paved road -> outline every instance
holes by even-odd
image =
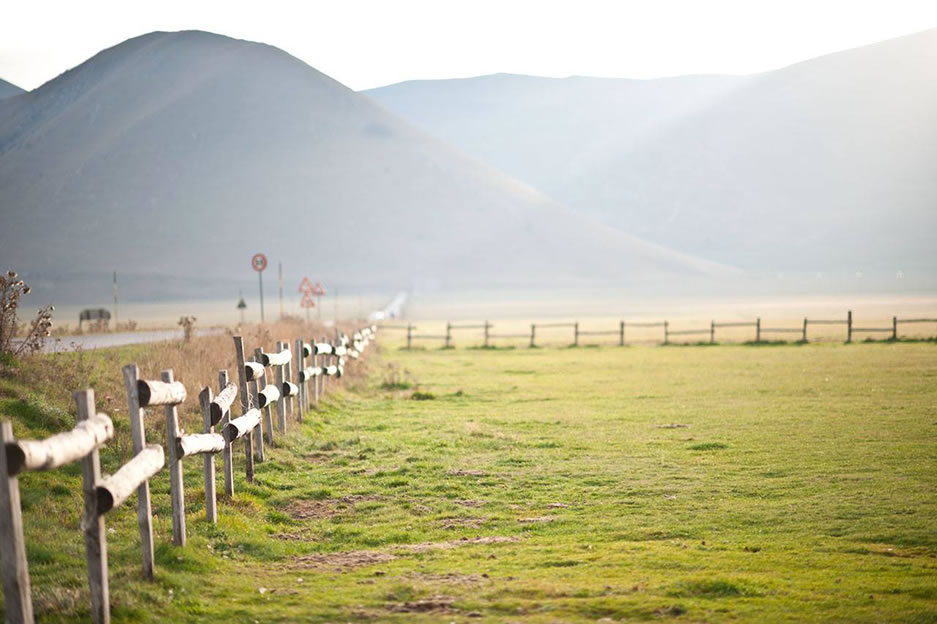
[[[183,329],[168,329],[161,330],[112,333],[90,334],[53,338],[46,341],[43,351],[49,353],[72,351],[78,348],[85,350],[164,341],[179,340],[183,338]],[[196,336],[214,335],[223,332],[224,328],[217,327],[215,328],[204,328],[195,330]]]

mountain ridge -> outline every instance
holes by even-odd
[[[779,69],[745,76],[693,76],[646,80],[597,78],[580,80],[493,76],[452,81],[407,83],[366,91],[369,96],[415,124],[524,181],[579,212],[661,244],[753,270],[866,271],[927,270],[936,258],[923,233],[937,228],[931,207],[937,199],[937,188],[923,170],[933,161],[937,130],[931,111],[937,106],[937,28],[799,62]],[[852,205],[859,219],[875,222],[867,226],[857,225],[846,207]],[[889,207],[876,210],[874,196]],[[605,100],[592,96],[601,89]]]
[[[117,268],[126,272],[228,277],[247,273],[247,258],[258,250],[281,256],[286,265],[312,267],[336,281],[363,286],[405,285],[415,278],[445,285],[578,282],[599,283],[651,282],[666,276],[728,276],[736,273],[727,267],[655,245],[575,215],[538,192],[426,134],[297,59],[274,47],[197,31],[146,34],[105,50],[24,96],[0,103],[0,197],[4,197],[4,228],[0,228],[0,261],[27,271],[53,273],[70,266],[101,273]]]

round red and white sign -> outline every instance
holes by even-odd
[[[267,259],[265,255],[261,253],[258,253],[253,256],[251,260],[251,264],[252,268],[256,271],[261,272],[265,270],[267,266]]]

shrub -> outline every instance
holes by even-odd
[[[0,275],[0,353],[9,356],[18,356],[25,353],[33,353],[41,350],[45,339],[51,333],[53,306],[49,305],[39,310],[35,319],[30,322],[23,338],[15,340],[19,327],[18,310],[21,298],[30,293],[31,289],[14,271],[9,271],[4,275]]]

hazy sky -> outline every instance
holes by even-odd
[[[645,78],[694,73],[749,73],[767,70],[816,56],[937,26],[937,0],[566,0],[340,0],[292,2],[281,0],[163,0],[159,2],[116,0],[5,0],[0,11],[0,77],[30,90],[102,50],[130,37],[156,30],[200,29],[271,44],[287,51],[356,90],[410,79],[456,77],[505,72],[550,76],[584,75]]]

